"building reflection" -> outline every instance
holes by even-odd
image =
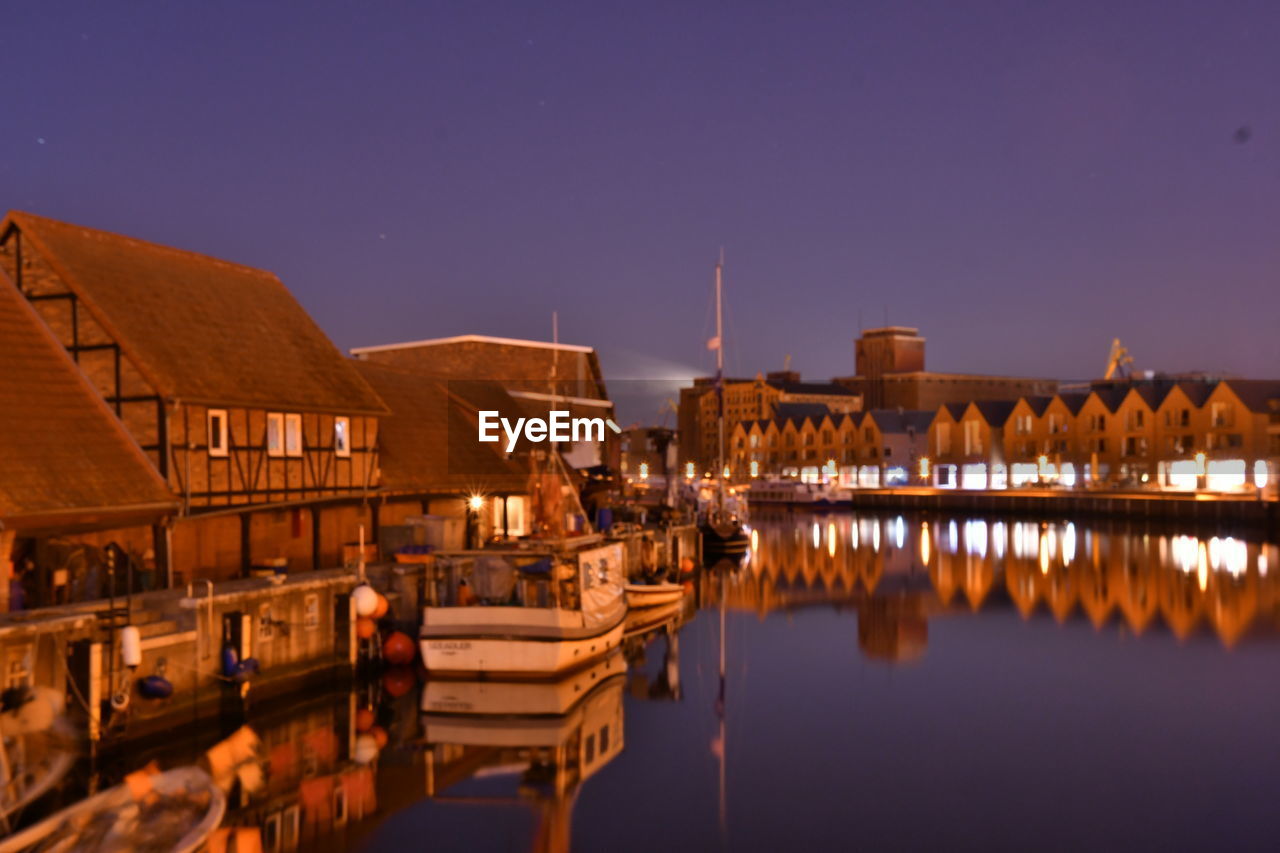
[[[859,648],[869,658],[905,662],[921,656],[927,644],[930,616],[1011,606],[1024,618],[1086,619],[1096,628],[1118,623],[1137,635],[1161,625],[1181,641],[1200,631],[1212,631],[1228,649],[1250,632],[1280,627],[1280,582],[1272,570],[1280,559],[1275,544],[1224,536],[1197,536],[1160,533],[1119,525],[929,516],[850,514],[811,515],[782,513],[756,520],[748,577],[728,588],[729,607],[765,614],[814,606],[846,608],[857,612]]]

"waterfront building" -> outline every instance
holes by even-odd
[[[892,409],[877,409],[869,411],[862,417],[858,434],[862,455],[858,475],[858,485],[879,485],[886,487],[905,485],[919,481],[920,459],[926,456],[929,429],[934,413],[926,411],[911,411]]]
[[[345,543],[356,539],[375,480],[378,417],[387,411],[378,397],[273,274],[194,253],[13,211],[0,224],[0,265],[128,433],[181,504],[179,518],[155,541],[154,560],[158,574],[179,585],[196,578],[222,579],[247,574],[252,566],[297,569],[340,564]]]
[[[614,406],[607,392],[597,353],[592,347],[550,342],[472,335],[361,347],[351,350],[354,358],[411,370],[422,376],[445,381],[450,385],[480,380],[497,381],[519,405],[513,416],[545,418],[550,410],[568,410],[573,418],[614,418]],[[603,441],[583,440],[559,448],[567,464],[582,469],[616,461],[616,432],[606,428]]]
[[[1024,396],[1050,396],[1058,390],[1057,380],[989,375],[933,372],[926,369],[925,340],[914,327],[890,326],[876,329],[865,329],[855,343],[855,376],[836,378],[835,382],[863,395],[866,409],[935,410],[944,403],[965,403],[984,400],[1009,400]]]
[[[959,422],[965,411],[967,405],[960,403],[942,403],[937,409],[929,427],[928,445],[933,455],[930,468],[930,479],[932,485],[943,488],[955,488],[959,483],[959,468],[964,459],[963,446],[959,439]]]
[[[1206,474],[1205,461],[1196,459],[1196,454],[1205,451],[1204,442],[1208,432],[1208,418],[1203,406],[1213,389],[1209,383],[1198,381],[1180,381],[1173,384],[1156,408],[1154,440],[1158,449],[1159,459],[1157,466],[1158,482],[1159,487],[1180,490],[1194,490],[1207,484],[1200,479]]]
[[[1008,468],[1008,483],[1011,488],[1053,478],[1057,472],[1056,465],[1050,461],[1049,450],[1052,443],[1047,422],[1046,413],[1053,401],[1053,397],[1020,397],[1015,403],[1003,434],[1004,453]]]
[[[782,371],[750,379],[725,379],[722,383],[727,436],[737,423],[803,414],[820,418],[824,414],[842,414],[862,411],[862,396],[847,388],[830,382],[804,382],[795,371]],[[680,464],[682,468],[692,461],[699,475],[710,474],[716,463],[718,432],[718,406],[714,377],[695,378],[693,385],[681,389],[678,416],[680,435]],[[800,462],[802,454],[797,453],[795,458],[783,461]],[[727,444],[725,450],[728,457],[733,445]]]
[[[528,444],[523,442],[510,457],[500,445],[476,442],[479,410],[514,410],[516,404],[499,382],[478,380],[452,384],[428,379],[411,370],[368,361],[356,361],[355,367],[391,410],[381,419],[378,443],[379,492],[371,503],[373,540],[381,544],[384,558],[403,545],[429,544],[465,547],[468,532],[481,539],[492,535],[519,536],[531,533],[532,513],[529,496]],[[437,519],[442,532],[430,534],[437,542],[415,542],[411,530],[392,530],[410,525],[426,526],[428,519]]]
[[[154,572],[156,547],[163,542],[165,521],[175,514],[179,504],[140,447],[81,372],[30,303],[21,296],[7,272],[0,272],[0,457],[0,612],[95,597],[108,581],[99,568],[84,559],[85,552],[113,543],[139,556],[138,572]]]

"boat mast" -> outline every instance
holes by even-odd
[[[722,274],[724,262],[724,251],[722,247],[715,272],[716,322],[716,345],[717,361],[716,381],[718,416],[718,444],[716,478],[718,485],[718,515],[723,516],[725,491],[724,474],[725,414],[723,372],[724,361],[722,303]]]

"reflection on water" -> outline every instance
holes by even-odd
[[[263,758],[260,784],[232,786],[225,825],[256,829],[264,850],[638,850],[918,849],[1245,848],[1271,838],[1274,791],[1280,782],[1273,721],[1280,717],[1277,551],[1273,543],[1098,524],[846,513],[784,516],[757,525],[745,565],[731,572],[706,572],[690,584],[686,604],[631,613],[622,651],[555,682],[431,679],[404,667],[347,690],[252,715]],[[164,768],[192,763],[237,724],[84,764],[75,778],[100,791],[154,759]]]
[[[1103,528],[1068,521],[1046,522],[843,514],[766,522],[753,532],[748,582],[733,587],[731,606],[765,613],[821,603],[844,603],[859,610],[859,640],[866,655],[901,660],[921,655],[927,640],[927,617],[931,612],[964,606],[973,611],[1012,604],[1024,619],[1045,611],[1059,622],[1081,613],[1098,629],[1116,619],[1138,635],[1158,622],[1183,639],[1202,627],[1213,630],[1226,646],[1234,645],[1251,627],[1275,629],[1280,601],[1280,577],[1268,571],[1278,560],[1276,545],[1228,537],[1136,533],[1114,525]]]

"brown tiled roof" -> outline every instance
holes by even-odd
[[[506,413],[516,410],[514,402],[497,383],[484,381],[444,382],[408,370],[360,360],[355,367],[392,410],[379,421],[379,462],[383,490],[404,493],[447,494],[470,492],[523,492],[527,486],[527,470],[517,458],[504,459],[499,449],[506,444],[487,445],[477,441],[477,409],[486,408]]]
[[[379,399],[274,274],[197,254],[19,212],[10,212],[0,231],[14,223],[108,332],[112,335],[162,396],[194,403],[377,415],[386,410]]]
[[[176,501],[146,457],[86,380],[25,298],[20,295],[8,276],[0,272],[0,519],[11,528],[103,526],[125,514],[154,519],[176,507]]]
[[[1251,412],[1266,413],[1280,409],[1280,380],[1253,380],[1230,379],[1224,381],[1228,387]]]

